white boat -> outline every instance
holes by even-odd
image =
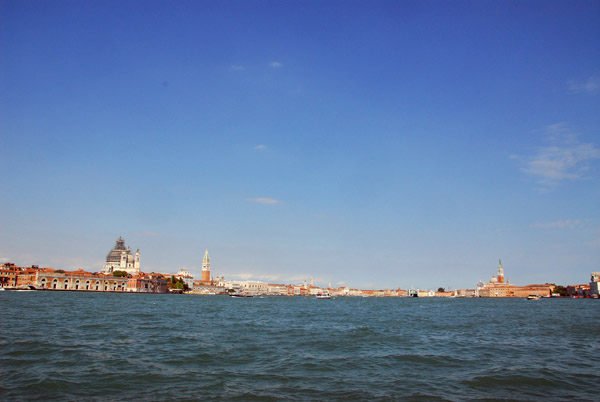
[[[331,295],[327,293],[323,293],[325,294],[317,294],[316,297],[318,299],[331,299]]]
[[[530,295],[525,299],[530,300],[538,300],[542,297],[538,295]]]
[[[254,297],[253,295],[244,293],[230,293],[229,296],[235,298],[250,298]]]

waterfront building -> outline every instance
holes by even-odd
[[[459,289],[457,290],[456,291],[456,296],[459,297],[477,297],[478,294],[476,289]]]
[[[22,268],[11,264],[11,270],[16,272],[16,279],[11,288],[22,289],[60,291],[119,292],[142,292],[167,293],[166,279],[159,273],[131,275],[127,277],[118,277],[111,275],[87,272],[80,269],[75,271],[55,270],[51,268],[40,268],[36,266]]]
[[[270,295],[281,295],[283,296],[288,295],[288,288],[286,285],[282,284],[268,284],[267,287],[267,293]]]
[[[590,296],[593,297],[599,297],[600,295],[600,272],[592,272],[591,274],[590,287]]]
[[[81,270],[76,271],[58,272],[37,271],[34,285],[36,289],[49,290],[65,290],[88,291],[119,292],[127,290],[127,278],[117,277],[111,277],[104,275],[97,275]]]
[[[349,287],[343,286],[342,287],[338,287],[334,292],[336,295],[343,296],[348,296],[350,291]]]
[[[323,289],[319,287],[316,287],[311,285],[308,289],[308,294],[311,295],[315,295],[324,293]],[[311,279],[311,284],[312,282],[312,277]]]
[[[499,264],[497,276],[493,276],[489,282],[484,284],[478,284],[478,293],[479,297],[526,297],[530,295],[543,296],[550,296],[551,293],[555,286],[550,284],[533,284],[525,286],[519,286],[511,285],[508,280],[504,284],[504,272],[500,260]]]
[[[198,280],[194,280],[191,289],[190,293],[201,294],[221,294],[226,293],[228,289],[224,286],[217,284],[213,284]]]
[[[106,259],[106,263],[104,267],[100,272],[106,274],[111,274],[115,271],[124,271],[130,274],[139,274],[140,270],[140,253],[139,249],[135,252],[135,257],[133,256],[129,247],[125,247],[125,241],[120,236],[115,245],[107,255]]]
[[[133,275],[127,279],[127,292],[142,293],[167,293],[168,291],[167,282],[163,275],[154,273],[150,274]]]
[[[190,272],[184,269],[180,269],[180,270],[177,275],[173,275],[177,278],[182,280],[187,286],[190,290],[194,285],[194,279]]]
[[[5,263],[0,266],[0,287],[6,287],[11,288],[16,286],[18,273],[19,273],[18,267],[15,267],[15,264],[9,263]]]
[[[222,283],[225,289],[232,289],[237,292],[247,293],[261,295],[268,294],[268,285],[266,282],[254,281],[223,281]]]
[[[125,291],[127,287],[127,278],[121,278],[90,273],[82,270],[70,271],[55,270],[51,268],[21,268],[19,275],[18,273],[16,288],[26,288],[40,290],[71,291],[85,291],[118,292]]]
[[[455,297],[457,294],[457,292],[455,291],[436,291],[434,295],[436,297]]]

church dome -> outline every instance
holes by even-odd
[[[120,236],[119,238],[116,242],[115,246],[113,248],[109,253],[106,258],[106,262],[109,263],[120,263],[121,259],[121,255],[122,251],[126,251],[125,242]]]

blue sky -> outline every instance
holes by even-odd
[[[184,267],[199,277],[204,249],[209,248],[214,275],[296,284],[312,276],[316,283],[368,288],[466,288],[494,274],[500,257],[510,283],[586,283],[591,271],[600,270],[600,3],[591,1],[444,2],[340,1],[114,1],[0,1],[0,189],[0,259],[20,264],[97,271],[119,235],[134,249],[141,249],[143,271],[175,272]]]

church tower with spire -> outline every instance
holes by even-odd
[[[501,260],[499,260],[499,264],[497,276],[497,282],[500,283],[504,283],[504,272],[502,267]]]
[[[210,259],[207,248],[206,250],[203,261],[202,268],[202,282],[210,282]]]

